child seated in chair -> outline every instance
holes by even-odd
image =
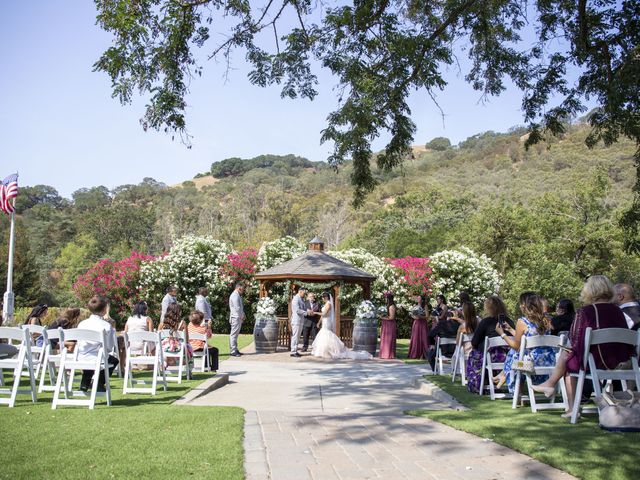
[[[107,314],[109,301],[106,297],[96,295],[89,300],[87,307],[91,314],[89,318],[79,323],[77,327],[79,329],[91,330],[99,332],[105,331],[106,341],[105,352],[111,351],[113,347],[112,343],[113,339],[112,331],[113,327],[102,317]],[[94,361],[97,357],[101,344],[96,342],[91,342],[80,340],[77,342],[78,360]],[[92,388],[93,370],[83,370],[83,373],[80,386],[80,390],[87,391]],[[99,375],[97,391],[102,392],[106,392],[104,370],[101,370]],[[108,355],[107,360],[110,375],[118,364],[118,359],[112,356]]]
[[[213,335],[209,324],[207,323],[203,324],[204,314],[199,311],[193,311],[190,315],[187,330],[189,334],[196,333],[206,335],[207,340]],[[218,359],[219,351],[216,347],[208,346],[209,365],[212,371],[218,371]],[[198,340],[190,339],[189,342],[194,352],[203,352],[205,345],[203,340]]]
[[[178,330],[181,324],[183,324],[181,317],[181,310],[179,304],[175,303],[171,303],[168,307],[164,319],[161,323],[159,330],[163,329],[167,329],[170,331],[169,335],[162,340],[162,348],[165,353],[180,353],[182,340],[178,334]],[[192,356],[192,348],[188,341],[188,331],[185,331],[187,357],[189,360]],[[178,359],[174,357],[167,358],[165,355],[165,362],[167,366],[174,366],[178,364]]]

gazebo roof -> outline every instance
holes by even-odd
[[[255,277],[258,280],[288,280],[325,281],[335,280],[344,281],[352,283],[365,283],[372,282],[376,277],[334,257],[322,251],[314,250],[310,250],[297,257],[284,263],[256,274]]]

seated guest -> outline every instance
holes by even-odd
[[[169,330],[169,334],[162,340],[162,347],[164,352],[171,353],[178,353],[181,349],[182,338],[178,335],[179,327],[184,323],[181,317],[181,309],[178,303],[170,303],[165,314],[164,319],[160,322],[159,330]],[[188,342],[188,331],[185,332],[187,356],[191,358],[191,346]],[[174,365],[178,362],[176,358],[168,358],[166,361],[167,365]]]
[[[483,354],[485,338],[491,338],[500,336],[495,329],[499,322],[505,323],[513,328],[515,323],[508,317],[505,305],[501,298],[496,295],[492,295],[485,300],[484,305],[484,311],[487,316],[478,324],[473,333],[471,344],[472,349],[469,355],[466,366],[467,386],[468,390],[473,393],[479,393],[482,372]],[[491,359],[493,363],[504,363],[509,347],[495,347],[490,350]]]
[[[206,335],[207,339],[212,336],[212,331],[209,322],[203,323],[204,315],[201,311],[193,311],[189,318],[189,322],[187,326],[187,330],[189,334],[196,333]],[[209,364],[212,370],[217,372],[218,368],[218,360],[219,352],[217,348],[213,346],[208,346]],[[204,341],[200,340],[190,339],[189,342],[194,352],[204,352]]]
[[[123,330],[126,332],[153,332],[153,322],[151,318],[147,316],[148,310],[147,302],[141,301],[135,304],[132,314],[128,319]],[[142,355],[144,352],[144,342],[138,341],[130,342],[130,350],[133,355]]]
[[[578,373],[582,365],[585,347],[585,336],[587,328],[594,330],[609,328],[628,328],[624,315],[618,306],[613,303],[615,299],[615,291],[614,286],[606,276],[594,275],[589,278],[582,289],[580,300],[586,305],[578,311],[570,333],[571,347],[571,353],[563,351],[550,378],[541,384],[533,387],[534,390],[543,393],[548,397],[552,396],[557,382],[566,374],[565,381],[569,406],[571,410],[574,402],[577,378],[571,377],[569,373]],[[626,362],[634,353],[634,346],[611,343],[591,347],[591,351],[598,369],[615,369],[622,363]],[[568,411],[562,417],[571,417],[572,411]]]
[[[102,318],[108,313],[108,298],[96,295],[89,300],[87,307],[92,314],[89,318],[79,323],[77,328],[100,332],[104,331],[106,339],[105,351],[110,352],[114,346],[112,343],[114,328]],[[96,361],[101,344],[96,342],[90,342],[82,340],[77,342],[78,356],[78,360]],[[80,388],[83,392],[92,388],[91,384],[94,373],[92,370],[83,370]],[[98,385],[97,389],[100,393],[106,391],[104,372],[102,369],[99,374]],[[107,359],[110,375],[119,362],[115,357],[108,354]]]
[[[614,286],[616,295],[615,302],[623,312],[627,321],[628,327],[634,330],[638,330],[640,326],[640,305],[637,301],[633,287],[628,284],[618,284]]]
[[[495,380],[499,389],[506,381],[509,393],[515,393],[516,375],[512,369],[513,361],[518,357],[522,338],[541,335],[549,335],[551,326],[549,320],[544,313],[544,307],[540,296],[526,292],[520,296],[520,306],[523,316],[517,321],[515,329],[507,325],[503,326],[498,322],[495,329],[511,348],[504,363],[504,370]],[[537,347],[526,350],[535,366],[555,366],[556,358],[555,351],[550,347]],[[547,380],[547,376],[532,376],[532,382],[539,383]],[[508,336],[505,332],[509,332],[513,336]]]
[[[43,326],[42,321],[46,315],[49,307],[45,304],[40,304],[35,307],[32,310],[25,321],[24,325],[32,325]],[[42,335],[35,333],[37,334],[32,334],[34,344],[39,347],[43,347],[43,339]]]
[[[81,311],[79,308],[68,308],[62,313],[61,317],[57,319],[48,326],[46,330],[56,330],[61,327],[63,330],[76,328],[78,323]],[[65,342],[65,347],[67,347],[68,352],[73,352],[75,345],[75,341],[70,342]],[[53,339],[49,341],[52,349],[58,349],[58,339]]]
[[[437,322],[431,329],[428,335],[429,342],[432,346],[427,353],[427,358],[433,371],[435,371],[436,351],[435,352],[436,337],[447,338],[456,338],[460,324],[449,315],[449,310],[447,305],[446,298],[442,295],[438,295],[436,298],[438,305],[434,310],[434,316]],[[455,345],[442,345],[441,350],[442,354],[450,357],[453,353],[455,349]]]
[[[451,319],[461,323],[458,329],[456,338],[456,342],[459,342],[460,338],[463,334],[472,335],[479,324],[479,320],[474,305],[470,302],[464,302],[461,309],[462,313],[462,317],[453,317]],[[471,342],[464,342],[463,345],[465,361],[467,360],[472,349]]]
[[[556,309],[556,316],[553,316],[551,320],[552,330],[551,328],[552,335],[560,335],[561,332],[568,332],[571,330],[571,326],[575,318],[575,309],[572,301],[568,299],[560,299],[557,304]]]
[[[3,339],[4,340],[0,340],[0,356],[4,358],[13,358],[19,353],[19,349],[8,343],[4,343],[8,341]],[[0,328],[3,324],[2,307],[4,305],[0,301]]]

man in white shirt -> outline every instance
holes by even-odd
[[[640,323],[640,305],[637,301],[633,287],[628,284],[615,284],[615,302],[623,312],[629,328],[631,329],[638,330]]]
[[[88,302],[87,307],[92,314],[89,318],[79,323],[77,329],[92,330],[98,332],[104,331],[106,339],[105,351],[109,352],[113,350],[114,328],[102,318],[107,312],[109,302],[106,297],[98,296],[94,296]],[[81,340],[77,342],[78,360],[94,360],[97,358],[101,343],[85,341]],[[91,389],[91,384],[94,372],[93,370],[83,370],[80,388],[83,392]],[[104,371],[101,369],[98,384],[98,391],[103,393],[106,389],[105,384]],[[118,359],[108,355],[109,375],[118,364]]]
[[[205,322],[209,322],[212,318],[212,313],[210,303],[207,298],[208,294],[208,289],[204,287],[201,287],[197,296],[196,295],[195,310],[203,313],[204,319]]]
[[[161,310],[160,323],[164,320],[169,304],[173,303],[177,303],[177,296],[178,288],[172,285],[167,288],[166,292],[167,292],[162,301]]]

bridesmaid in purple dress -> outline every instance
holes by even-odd
[[[387,317],[381,317],[380,353],[379,358],[384,359],[396,359],[396,337],[397,333],[396,318],[396,307],[392,293],[388,292],[385,296],[387,311]]]
[[[408,356],[409,359],[424,359],[429,346],[428,341],[428,326],[427,322],[428,308],[428,303],[425,295],[421,295],[416,298],[417,304],[412,311],[413,321]],[[415,310],[425,312],[422,314],[414,315]]]

